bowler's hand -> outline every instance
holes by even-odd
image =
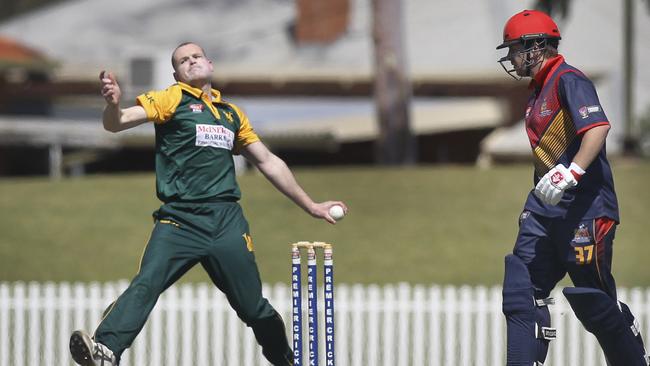
[[[121,97],[121,90],[117,82],[113,73],[106,71],[102,71],[99,76],[101,83],[101,93],[104,98],[108,104],[116,106],[118,105]]]
[[[534,193],[539,198],[546,204],[557,205],[560,201],[565,191],[570,188],[576,186],[578,182],[572,171],[561,164],[559,164],[543,176],[536,186]]]
[[[313,217],[317,218],[321,218],[332,224],[336,224],[336,220],[329,215],[329,210],[332,206],[339,205],[343,208],[345,214],[347,214],[348,210],[347,206],[343,202],[339,201],[328,201],[320,203],[315,203],[311,208],[310,206],[309,212]]]

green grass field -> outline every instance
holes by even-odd
[[[397,282],[453,284],[500,284],[502,277],[503,256],[513,248],[518,217],[531,182],[531,167],[516,165],[481,171],[472,167],[362,168],[295,169],[298,180],[315,200],[342,199],[350,206],[350,214],[335,226],[311,218],[276,191],[260,174],[250,173],[239,178],[244,195],[242,204],[251,226],[258,261],[264,283],[288,282],[290,269],[289,243],[301,240],[329,241],[335,243],[335,272],[338,283],[392,283]],[[42,178],[0,180],[0,281],[105,281],[131,278],[137,269],[139,259],[152,227],[151,212],[158,207],[152,174],[92,176],[55,182]],[[648,231],[650,163],[631,163],[617,162],[614,167],[622,220],[615,245],[614,272],[620,286],[650,286]],[[186,275],[183,281],[208,281],[207,277],[199,266]]]

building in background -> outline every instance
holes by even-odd
[[[189,40],[200,43],[215,63],[215,81],[228,100],[241,105],[266,143],[292,164],[342,163],[372,163],[372,144],[377,133],[372,97],[373,58],[371,24],[371,0],[300,1],[278,0],[169,0],[113,1],[109,8],[102,0],[72,0],[0,23],[0,34],[10,36],[58,61],[60,65],[52,79],[49,95],[54,103],[50,117],[29,122],[70,129],[61,135],[69,137],[82,130],[74,145],[59,138],[61,166],[66,166],[67,149],[78,155],[75,171],[121,168],[115,162],[121,151],[133,150],[143,152],[142,162],[147,161],[152,139],[151,125],[130,134],[104,134],[98,121],[103,103],[96,90],[98,72],[105,67],[115,71],[130,98],[146,89],[164,88],[171,83],[170,52],[178,43]],[[522,2],[513,0],[473,0],[451,3],[440,0],[410,0],[404,2],[406,59],[414,97],[411,104],[411,124],[419,143],[418,162],[474,162],[481,156],[482,161],[530,155],[529,148],[518,141],[525,135],[509,134],[507,129],[519,121],[528,95],[525,82],[514,83],[495,62],[500,56],[494,46],[500,42],[502,26],[509,16],[522,9]],[[621,115],[622,1],[599,0],[573,3],[570,16],[559,23],[565,39],[559,47],[569,61],[596,78],[603,105],[613,123],[610,151],[618,150]],[[646,12],[637,12],[636,65],[650,59],[648,44],[650,20]],[[635,88],[637,114],[644,112],[650,103],[650,70],[638,67]],[[12,122],[0,117],[0,127]],[[494,131],[499,137],[485,138]]]
[[[49,82],[50,78],[53,73],[55,66],[54,62],[48,59],[40,52],[9,38],[0,36],[0,92],[0,114],[17,115],[49,115],[51,111],[51,101],[49,97],[36,93],[32,95],[23,95],[17,90],[26,86],[37,86]]]
[[[47,58],[40,52],[8,37],[0,36],[0,115],[4,115],[8,119],[20,119],[25,116],[49,116],[52,112],[52,100],[50,96],[37,91],[41,85],[48,84],[55,67],[55,63]],[[0,174],[20,174],[32,171],[47,171],[49,153],[45,147],[26,146],[23,139],[16,139],[7,131],[0,129]],[[26,88],[32,89],[32,93],[21,93]],[[31,134],[39,133],[32,129]]]

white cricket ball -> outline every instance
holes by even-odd
[[[342,219],[343,219],[344,215],[345,215],[343,207],[339,205],[335,205],[329,208],[329,214],[334,220],[338,221]]]

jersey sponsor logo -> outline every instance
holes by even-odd
[[[195,145],[202,147],[213,147],[232,150],[234,141],[234,132],[222,126],[215,125],[196,124],[196,136]]]
[[[591,113],[601,112],[601,109],[599,105],[594,105],[590,106],[583,106],[578,109],[578,112],[583,119],[587,118]]]
[[[591,237],[589,233],[588,229],[584,224],[580,224],[580,226],[575,230],[573,242],[578,243],[590,243],[591,241]]]
[[[519,225],[520,225],[530,216],[531,212],[529,211],[523,211],[520,216],[519,219]]]
[[[202,104],[196,103],[198,104],[190,104],[189,107],[193,113],[202,113],[204,108],[204,105]]]

